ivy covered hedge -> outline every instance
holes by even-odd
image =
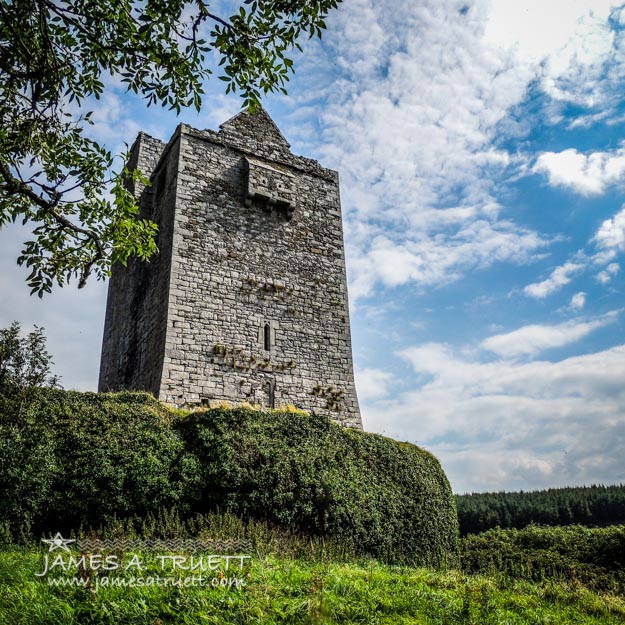
[[[40,389],[20,411],[19,419],[13,413],[0,415],[0,523],[16,540],[29,535],[100,526],[116,519],[157,513],[162,509],[175,509],[181,518],[218,510],[273,523],[283,528],[336,539],[348,544],[355,552],[394,562],[441,564],[454,559],[457,547],[457,516],[450,486],[437,460],[431,454],[411,444],[337,426],[323,416],[235,409],[210,409],[189,414],[173,412],[146,394],[121,393],[104,395]]]

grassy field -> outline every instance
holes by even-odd
[[[156,586],[139,588],[101,587],[96,591],[83,587],[51,587],[45,578],[37,578],[34,573],[41,572],[47,550],[9,547],[0,552],[0,623],[10,625],[42,624],[155,625],[178,624],[301,624],[322,623],[472,625],[617,625],[625,622],[625,600],[615,595],[592,592],[581,585],[550,580],[532,583],[496,576],[467,575],[454,571],[385,566],[373,561],[345,563],[315,561],[270,555],[254,555],[241,571],[236,570],[234,575],[246,585],[238,588],[208,587],[167,588]],[[152,574],[155,564],[154,555],[142,557],[144,577]]]

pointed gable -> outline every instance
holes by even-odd
[[[266,158],[274,158],[278,156],[290,154],[290,145],[275,123],[263,108],[259,107],[254,113],[242,111],[221,125],[220,124],[219,137],[227,144],[247,152],[251,152]]]

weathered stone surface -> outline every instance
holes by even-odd
[[[127,389],[150,391],[167,403],[180,406],[207,403],[214,400],[246,401],[268,407],[290,404],[324,413],[346,426],[362,427],[354,384],[338,180],[338,174],[309,159],[293,155],[286,140],[263,109],[256,114],[241,113],[222,125],[219,132],[197,130],[181,124],[167,145],[141,133],[134,144],[129,164],[150,176],[151,187],[133,189],[140,199],[141,213],[159,223],[159,253],[149,264],[131,263],[125,268],[115,266],[109,288],[99,387],[101,391]]]

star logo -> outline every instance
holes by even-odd
[[[70,551],[68,544],[75,542],[75,539],[64,539],[61,534],[58,532],[53,538],[49,539],[42,539],[42,542],[46,543],[50,546],[49,549],[49,553],[58,549],[62,549],[68,552]]]

